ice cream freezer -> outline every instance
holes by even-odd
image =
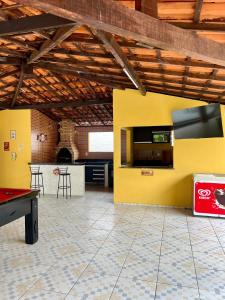
[[[194,180],[193,203],[193,215],[209,216],[225,218],[225,174],[194,174],[193,178]]]

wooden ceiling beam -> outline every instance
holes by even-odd
[[[140,92],[143,96],[146,95],[146,91],[139,77],[130,63],[125,54],[124,54],[114,38],[111,34],[101,31],[98,30],[96,33],[98,37],[102,40],[106,47],[112,54],[116,60],[119,65],[120,65],[125,73],[131,81]]]
[[[24,76],[24,67],[22,63],[21,68],[21,70],[18,83],[17,87],[16,87],[14,96],[11,103],[11,107],[14,107],[15,105],[20,92],[21,87],[22,87]]]
[[[13,57],[22,58],[24,58],[24,55],[21,53],[17,51],[9,49],[9,48],[4,47],[4,49],[1,45],[0,49],[0,53],[8,54],[9,55]]]
[[[58,71],[66,74],[72,74],[79,77],[86,76],[84,77],[88,76],[90,81],[97,82],[96,79],[101,77],[102,80],[109,79],[109,80],[113,80],[117,78],[117,80],[121,80],[121,86],[123,86],[123,82],[126,78],[123,72],[116,72],[110,71],[109,73],[105,73],[101,71],[92,71],[91,69],[87,69],[79,67],[74,68],[70,66],[63,67],[56,64],[53,64],[42,63],[38,64],[37,68],[46,68],[46,69]],[[152,73],[153,74],[157,74],[161,75],[161,74],[160,70],[156,68],[136,67],[135,69],[142,81],[143,80],[151,80]],[[189,78],[198,79],[208,79],[209,75],[206,73],[193,72],[189,72]],[[183,77],[183,73],[182,71],[178,71],[168,70],[164,69],[164,76],[169,75]],[[213,79],[216,81],[225,81],[225,75],[218,75]]]
[[[218,70],[214,69],[211,73],[209,77],[206,81],[203,86],[203,88],[200,92],[200,95],[206,94],[204,93],[208,90],[209,86],[216,76],[218,72]],[[225,87],[224,88],[225,90]]]
[[[198,23],[200,22],[200,18],[203,2],[203,0],[196,0],[196,3],[194,17],[194,23]]]
[[[54,28],[58,28],[67,26],[71,26],[75,24],[75,22],[50,14],[41,14],[43,15],[38,15],[32,16],[16,19],[0,22],[0,37],[11,35],[28,33],[34,31],[45,30]]]
[[[172,65],[179,66],[183,67],[184,65],[188,67],[213,68],[211,69],[225,70],[225,67],[206,63],[202,62],[197,62],[189,60],[188,62],[184,60],[169,58],[164,58],[161,56],[160,60],[156,57],[149,57],[143,58],[142,56],[128,55],[127,54],[127,58],[128,58],[130,62],[136,63],[141,62],[145,62],[149,64],[154,64],[154,65],[159,63],[163,65]],[[104,68],[115,69],[121,69],[119,65],[108,62],[89,61],[85,60],[81,61],[72,57],[70,58],[66,58],[50,57],[48,58],[44,57],[46,58],[42,58],[37,62],[46,63],[46,62],[53,63],[59,63],[64,65],[67,64],[79,66],[92,67]],[[148,67],[142,67],[143,71],[148,69]]]
[[[0,64],[11,65],[20,65],[22,64],[22,60],[18,58],[13,57],[1,56],[0,57]]]
[[[44,42],[39,50],[35,50],[31,55],[27,62],[29,64],[34,62],[40,58],[42,56],[43,56],[49,52],[54,48],[61,43],[66,39],[74,32],[77,27],[81,27],[80,26],[79,24],[75,24],[77,25],[68,26],[58,29],[55,34],[52,40],[47,40]]]
[[[225,67],[218,65],[202,62],[204,61],[197,61],[189,60],[188,63],[182,59],[177,58],[173,58],[161,57],[160,62],[163,64],[183,66],[184,64],[190,67],[214,68],[219,69],[225,69]],[[111,54],[100,53],[90,52],[82,52],[74,50],[60,49],[53,49],[52,53],[56,54],[60,54],[89,57],[100,58],[104,58],[108,59],[113,58]],[[141,55],[127,54],[127,57],[130,61],[135,62],[141,62],[152,63],[154,64],[158,62],[158,60],[156,57],[147,55]],[[46,57],[41,59],[41,61],[58,62],[61,60],[63,62],[68,61],[72,62],[72,59],[62,59],[54,57]],[[93,62],[89,64],[94,66],[96,64],[97,67],[97,62]],[[87,63],[85,62],[78,62],[81,63]],[[112,65],[111,64],[110,69]]]
[[[184,22],[168,21],[170,24],[181,28],[184,29],[195,31],[209,31],[220,32],[224,32],[225,30],[225,24],[223,23],[211,23],[207,22],[201,23],[194,23]]]
[[[135,0],[135,9],[142,12],[155,18],[158,18],[158,5],[157,0]]]
[[[107,80],[107,76],[104,76],[100,77],[96,75],[99,75],[92,72],[91,73],[86,70],[86,74],[83,68],[81,72],[81,70],[77,70],[77,68],[59,66],[55,64],[49,64],[45,63],[47,64],[39,64],[34,67],[39,68],[45,68],[45,69],[54,71],[58,73],[65,74],[73,75],[77,77],[82,79],[82,80],[86,81],[86,80],[94,82],[107,86],[111,88],[124,89],[123,86],[122,82],[116,82],[116,84],[111,76],[111,78]]]
[[[164,91],[162,91],[160,87],[157,88],[151,87],[151,91],[155,93],[160,94],[170,95],[182,98],[186,97],[185,98],[187,99],[200,100],[199,97],[190,95],[190,93],[186,92],[185,92],[183,96],[179,91],[171,91],[169,88]],[[217,100],[209,97],[203,96],[205,97],[201,97],[201,101],[205,101],[209,103],[213,103],[218,102]],[[225,102],[223,102],[221,101],[220,103],[224,104]]]
[[[81,100],[83,101],[76,100],[78,101],[56,102],[47,103],[33,104],[35,103],[29,104],[18,104],[13,107],[9,106],[8,104],[0,103],[0,109],[18,109],[16,110],[23,109],[53,109],[69,107],[73,108],[80,107],[85,107],[89,106],[98,105],[112,104],[112,99],[103,99],[101,100],[85,101]]]
[[[44,11],[82,24],[86,24],[94,28],[122,36],[127,38],[136,40],[140,43],[142,43],[162,49],[175,51],[181,54],[212,63],[225,66],[225,49],[223,44],[204,38],[198,36],[194,33],[190,31],[186,31],[177,27],[126,7],[117,1],[109,0],[81,0],[77,1],[65,0],[47,0],[49,1],[41,0],[34,1],[30,0],[16,0],[17,3],[31,6]]]

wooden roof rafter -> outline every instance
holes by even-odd
[[[115,58],[117,62],[122,68],[122,69],[135,86],[140,92],[143,96],[147,93],[146,92],[145,88],[140,80],[139,76],[138,76],[130,63],[127,58],[124,54],[112,35],[108,33],[98,30],[97,29],[96,34],[96,35],[103,41],[105,45],[109,50]]]
[[[38,51],[36,50],[32,53],[27,63],[29,64],[34,62],[40,58],[42,56],[46,54],[54,48],[61,43],[66,39],[75,31],[77,27],[80,27],[79,23],[75,25],[63,27],[57,30],[54,36],[51,40],[47,40],[43,43]]]
[[[34,2],[30,0],[16,0],[17,3],[28,5],[32,5],[38,9],[75,21],[88,25],[97,29],[116,34],[129,37],[149,45],[160,48],[174,50],[179,53],[209,62],[225,66],[225,51],[222,45],[213,41],[199,37],[192,33],[163,22],[145,14],[136,11],[132,11],[124,6],[112,0],[94,0],[95,4],[93,6],[93,0],[86,0],[74,1],[64,0],[56,3],[54,0],[50,0],[47,2],[43,0],[39,0]],[[106,13],[110,11],[110,15]],[[120,22],[123,18],[124,22]],[[172,31],[174,35],[170,35]]]

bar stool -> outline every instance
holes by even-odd
[[[58,199],[59,191],[61,188],[63,191],[63,198],[66,191],[66,200],[68,197],[68,188],[70,192],[70,198],[71,196],[71,175],[72,174],[68,173],[68,167],[64,167],[66,168],[58,168],[59,172],[58,186],[57,193],[57,197]]]
[[[40,172],[40,167],[30,167],[31,177],[31,183],[30,185],[31,189],[36,189],[41,190],[41,188],[44,196],[44,185],[43,174],[44,173]],[[40,193],[39,191],[39,195],[40,197]]]

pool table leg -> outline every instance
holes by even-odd
[[[33,244],[37,242],[38,238],[38,207],[37,200],[36,198],[31,200],[31,212],[27,215],[25,217],[25,239],[27,244]]]

